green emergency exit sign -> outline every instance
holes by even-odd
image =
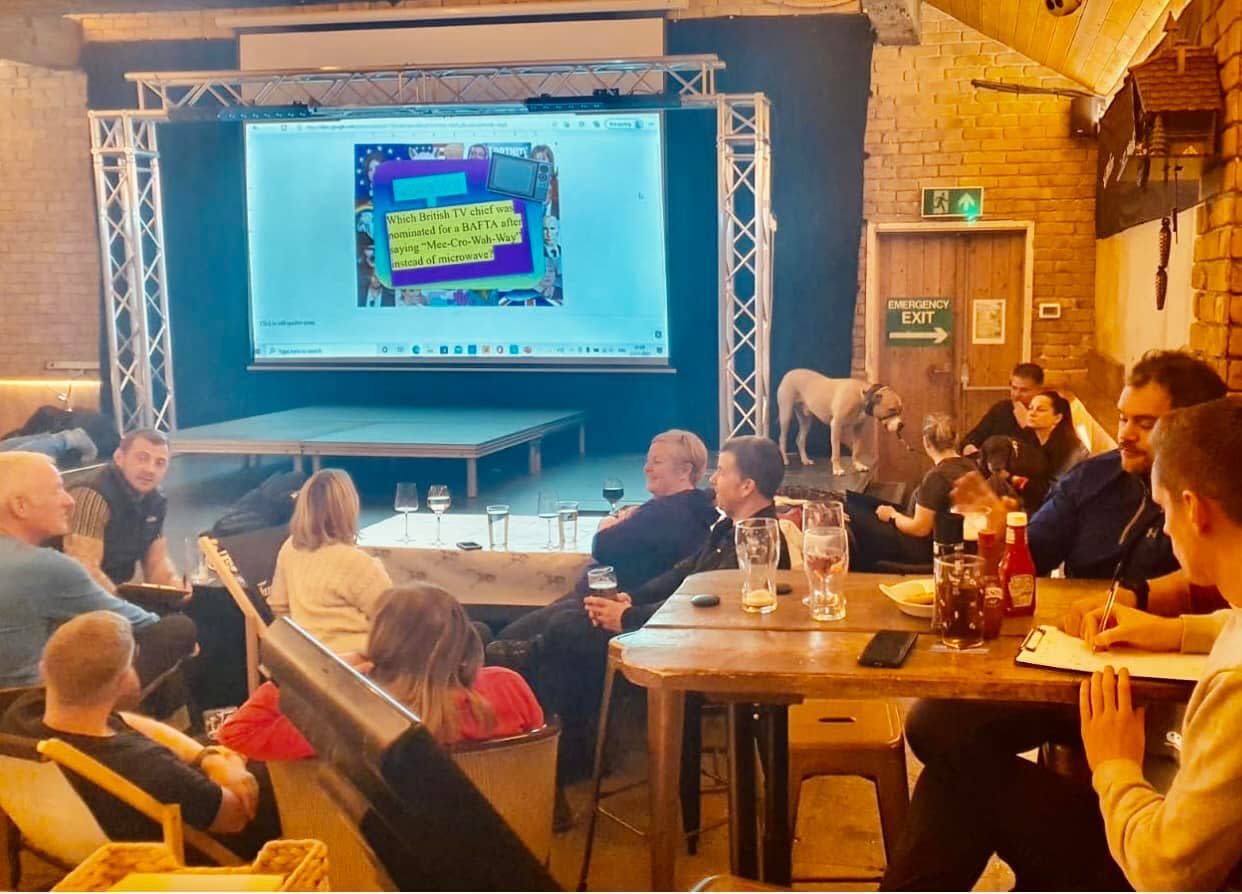
[[[929,187],[922,190],[922,216],[926,218],[962,218],[973,219],[979,217],[983,211],[983,187],[969,187],[949,188]]]
[[[886,301],[885,331],[887,345],[895,347],[928,347],[943,346],[950,342],[953,330],[953,312],[951,299],[942,297],[921,297],[917,298],[891,298]]]

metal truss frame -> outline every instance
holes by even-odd
[[[415,107],[434,115],[437,107],[515,103],[537,96],[590,96],[597,90],[614,90],[620,95],[676,95],[684,107],[715,108],[717,115],[720,361],[719,438],[769,433],[773,237],[777,226],[771,212],[770,104],[763,94],[717,94],[714,75],[725,65],[713,55],[626,60],[511,63],[455,68],[381,68],[352,70],[223,71],[126,74],[137,89],[139,109],[91,112],[90,119],[106,303],[113,402],[121,431],[142,427],[176,429],[157,127],[182,110],[304,105],[318,116],[374,107]]]
[[[117,425],[122,433],[143,427],[168,431],[176,427],[171,338],[164,245],[162,188],[160,180],[157,124],[166,119],[164,115],[139,112],[90,112],[89,117],[105,295],[111,393]]]

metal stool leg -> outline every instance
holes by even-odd
[[[680,795],[682,811],[683,829],[687,842],[687,852],[692,855],[696,854],[700,830],[701,812],[702,712],[702,697],[696,694],[689,694],[686,698],[680,780]]]
[[[585,845],[577,886],[577,891],[585,891],[599,812],[599,806],[602,784],[609,715],[613,687],[617,671],[617,667],[610,654],[606,669],[598,725],[592,780],[592,791]]]

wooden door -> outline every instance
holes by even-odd
[[[920,445],[923,418],[931,412],[947,412],[955,419],[960,434],[972,427],[988,406],[1006,392],[1010,369],[1022,357],[1025,233],[1021,231],[945,232],[880,233],[877,237],[877,327],[867,335],[878,347],[877,380],[894,388],[904,398],[906,427],[905,440],[914,450],[907,451],[888,433],[880,432],[878,479],[916,484],[931,465]]]

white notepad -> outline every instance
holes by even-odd
[[[1197,682],[1201,677],[1207,656],[1202,654],[1156,653],[1120,646],[1099,652],[1090,652],[1082,639],[1067,634],[1053,626],[1045,625],[1031,629],[1024,641],[1016,660],[1023,664],[1086,672],[1102,671],[1108,664],[1117,670],[1127,668],[1132,677],[1140,678]]]

